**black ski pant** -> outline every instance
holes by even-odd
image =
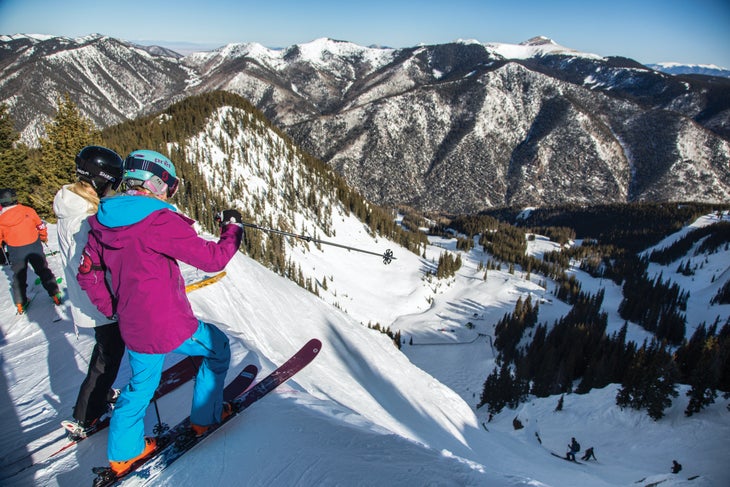
[[[74,410],[73,417],[78,421],[91,421],[100,417],[107,411],[107,398],[117,375],[125,350],[125,345],[120,334],[118,322],[95,327],[96,344],[93,349],[86,378],[81,386]]]
[[[48,266],[40,239],[37,239],[34,243],[18,247],[8,246],[8,256],[11,262],[11,269],[13,272],[12,289],[13,299],[15,304],[24,304],[27,300],[27,281],[28,265],[31,266],[36,274],[40,279],[42,285],[51,297],[59,293],[59,289],[54,275]]]

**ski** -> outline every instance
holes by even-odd
[[[211,276],[207,276],[200,280],[186,285],[185,290],[187,294],[195,290],[209,285],[214,283],[218,281],[222,278],[226,276],[226,270]]]
[[[224,389],[224,400],[230,402],[233,407],[233,413],[220,423],[213,426],[201,436],[195,436],[192,431],[189,416],[173,428],[157,438],[158,448],[149,456],[140,460],[132,468],[129,472],[121,476],[115,475],[109,467],[97,467],[92,470],[97,476],[94,481],[94,487],[103,487],[115,485],[128,478],[149,479],[157,475],[181,456],[251,405],[282,384],[310,363],[318,354],[321,349],[321,342],[316,339],[312,339],[283,364],[262,380],[249,389],[242,389],[240,384],[235,380]]]
[[[202,357],[187,357],[167,369],[163,371],[160,383],[153,396],[153,400],[159,399],[194,378],[202,362]],[[68,442],[40,461],[49,459],[67,450],[92,435],[108,427],[110,420],[110,416],[106,414],[84,438],[73,438],[67,437]]]
[[[552,455],[556,457],[569,462],[574,463],[581,465],[583,465],[583,463],[579,461],[575,460],[572,460],[566,457],[553,452],[550,452]]]

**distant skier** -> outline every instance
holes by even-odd
[[[581,458],[583,460],[590,460],[591,458],[597,461],[597,459],[595,456],[593,447],[589,447]]]
[[[671,470],[673,474],[675,474],[679,473],[682,469],[682,465],[675,460],[673,460],[673,464]]]
[[[575,438],[576,437],[572,437],[571,442],[568,447],[569,451],[566,454],[566,458],[569,460],[576,461],[576,455],[580,450],[581,449],[580,445]]]

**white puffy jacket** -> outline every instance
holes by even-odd
[[[58,242],[61,259],[64,269],[64,277],[67,288],[67,296],[75,326],[88,328],[108,324],[112,321],[100,313],[96,307],[92,304],[87,295],[80,287],[76,278],[82,252],[87,240],[89,228],[87,220],[90,215],[89,211],[93,206],[83,198],[69,189],[70,185],[66,185],[61,188],[55,196],[53,204],[54,212],[58,219],[57,224]]]

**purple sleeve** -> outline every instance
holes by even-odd
[[[105,281],[105,272],[100,262],[101,261],[98,250],[98,241],[90,232],[88,241],[83,251],[78,270],[77,279],[81,287],[87,294],[92,302],[104,316],[110,317],[114,315],[113,303],[111,295]]]
[[[191,225],[192,220],[170,211],[162,211],[153,225],[159,236],[151,246],[158,252],[207,272],[217,272],[223,270],[238,249],[242,240],[243,230],[240,226],[233,224],[226,225],[222,230],[218,241],[209,241],[199,237]]]

